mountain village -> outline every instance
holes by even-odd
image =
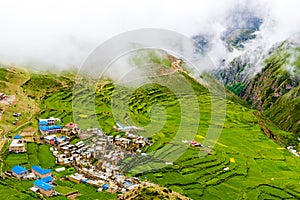
[[[66,177],[71,181],[77,183],[86,183],[98,187],[99,192],[104,190],[111,193],[122,193],[143,186],[153,184],[134,177],[127,177],[123,175],[119,165],[122,160],[133,155],[146,155],[142,152],[142,148],[151,144],[147,138],[137,135],[136,132],[144,129],[133,126],[124,126],[117,122],[115,129],[125,132],[125,137],[116,136],[116,137],[106,135],[103,131],[97,128],[88,129],[84,131],[79,128],[76,124],[71,122],[62,127],[59,123],[60,119],[52,117],[48,119],[39,119],[39,130],[41,134],[40,138],[42,142],[50,146],[49,148],[56,160],[57,165],[62,166],[54,170],[58,172],[66,170],[66,167],[74,167],[77,171],[72,175]],[[11,170],[6,172],[6,175],[20,179],[33,179],[31,191],[38,193],[43,196],[48,196],[60,195],[55,190],[55,186],[53,182],[56,178],[51,169],[44,169],[39,166],[33,166],[29,169],[19,165],[15,165]],[[26,141],[19,135],[15,135],[9,147],[9,153],[23,153],[27,151],[26,146]],[[70,140],[73,136],[80,139],[74,144],[70,144]],[[92,163],[95,159],[98,161],[96,165]],[[92,140],[90,143],[84,141]]]

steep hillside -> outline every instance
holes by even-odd
[[[300,129],[299,123],[300,117],[299,85],[300,77],[300,47],[290,42],[285,42],[274,51],[265,61],[265,66],[261,72],[257,74],[239,94],[244,99],[248,101],[252,106],[252,107],[262,111],[276,124],[284,130],[299,133]]]
[[[1,99],[0,104],[1,111],[0,114],[0,135],[2,133],[8,137],[17,132],[23,129],[27,129],[29,131],[36,131],[35,127],[31,125],[35,124],[34,118],[35,114],[39,112],[39,107],[37,103],[33,100],[27,96],[20,86],[22,85],[30,79],[30,73],[25,69],[3,66],[0,69],[0,93],[3,93],[6,97],[5,99]],[[20,117],[14,117],[13,114],[16,113],[21,113]]]
[[[286,41],[279,45],[275,45],[266,55],[262,56],[264,61],[262,70],[258,73],[255,72],[258,66],[253,65],[251,61],[251,53],[256,57],[262,52],[259,49],[255,52],[249,52],[242,56],[235,58],[228,67],[214,72],[214,76],[219,80],[230,90],[248,102],[251,107],[261,111],[268,117],[279,127],[283,130],[298,134],[300,130],[299,122],[300,118],[299,107],[300,55],[300,46],[297,39],[293,38],[292,40]]]
[[[72,76],[28,73],[28,78],[21,83],[21,89],[40,107],[40,112],[35,113],[35,117],[60,117],[64,123],[75,120],[87,126],[81,128],[88,128],[93,125],[88,123],[91,117],[96,116],[102,129],[108,134],[113,135],[120,134],[113,127],[116,122],[127,123],[132,126],[133,122],[139,126],[145,126],[145,130],[142,134],[147,136],[153,144],[143,149],[146,155],[141,165],[135,166],[134,159],[125,160],[121,166],[128,176],[137,176],[142,180],[147,180],[167,188],[157,192],[152,188],[138,191],[139,195],[134,198],[144,198],[140,195],[148,195],[152,197],[157,194],[167,198],[176,192],[193,199],[300,199],[299,176],[299,159],[273,141],[261,130],[261,123],[276,133],[281,130],[272,129],[273,124],[269,123],[266,119],[261,119],[253,114],[254,110],[243,106],[241,101],[234,96],[226,100],[226,118],[222,133],[214,147],[202,148],[190,146],[170,164],[165,167],[165,161],[177,154],[177,149],[187,145],[182,141],[191,136],[191,130],[196,127],[193,137],[197,142],[203,143],[210,125],[221,126],[218,121],[211,121],[211,96],[207,88],[189,76],[185,72],[176,70],[170,68],[170,62],[164,62],[167,66],[154,70],[167,73],[160,74],[159,78],[170,87],[150,83],[134,89],[129,85],[119,85],[111,80],[99,80],[95,96],[95,113],[90,112],[89,108],[80,110],[81,115],[73,115],[72,96],[79,97],[74,100],[81,105],[89,105],[92,99],[91,92],[88,88],[81,87],[73,94],[72,87],[73,80]],[[98,197],[102,199],[105,193],[95,193],[94,188],[86,189],[81,199],[94,199]],[[2,180],[0,187],[5,189],[0,190],[0,196],[6,190],[14,188],[13,184]],[[187,92],[186,88],[182,88],[182,78],[192,87],[194,96]],[[21,192],[26,190],[19,185],[14,192],[23,198]],[[164,168],[154,168],[158,161],[163,162]],[[200,158],[199,152],[208,151],[209,155]],[[128,103],[119,104],[113,101],[128,99]],[[125,171],[131,167],[145,171]],[[168,88],[178,89],[176,94]],[[195,95],[197,107],[192,103]],[[152,124],[152,129],[147,128],[147,124]],[[179,129],[184,134],[178,137]],[[87,198],[88,193],[92,193],[92,198]],[[187,121],[182,128],[182,121]],[[150,67],[152,73],[155,66]],[[71,186],[77,188],[78,183]],[[179,103],[180,98],[185,104]],[[200,119],[195,117],[200,113]],[[187,111],[186,116],[181,113]],[[38,124],[35,118],[33,123]],[[128,116],[133,120],[129,121]]]

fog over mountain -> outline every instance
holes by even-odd
[[[300,31],[299,22],[300,22],[299,1],[295,0],[282,1],[278,0],[246,1],[233,0],[217,1],[173,1],[169,0],[163,1],[140,1],[136,0],[122,1],[62,1],[13,1],[0,1],[0,23],[1,27],[0,42],[0,63],[27,66],[36,69],[54,68],[63,69],[71,67],[79,67],[92,50],[104,41],[118,34],[135,29],[146,28],[156,28],[167,29],[181,33],[189,37],[194,37],[200,43],[199,47],[208,53],[218,66],[224,59],[228,61],[240,54],[246,49],[255,48],[259,45],[267,50],[274,44],[283,40]],[[230,46],[231,42],[238,37],[239,41],[235,47]],[[243,38],[243,34],[248,34],[248,39]],[[240,30],[248,30],[241,34]]]

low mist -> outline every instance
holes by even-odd
[[[299,31],[300,14],[299,10],[300,2],[296,0],[288,0],[284,1],[278,0],[247,1],[231,0],[219,1],[215,0],[209,1],[173,1],[169,0],[163,1],[140,1],[136,0],[122,1],[49,1],[30,1],[1,1],[0,6],[0,23],[1,27],[0,42],[0,64],[24,66],[36,70],[55,69],[62,70],[70,68],[78,68],[81,64],[96,47],[106,40],[118,34],[135,29],[146,28],[158,28],[172,30],[190,37],[200,34],[207,35],[210,43],[208,52],[213,61],[217,63],[222,59],[229,60],[241,54],[243,50],[228,51],[228,49],[220,38],[226,29],[235,23],[242,27],[244,22],[240,17],[232,17],[236,12],[247,13],[262,19],[262,23],[257,33],[257,38],[246,44],[244,49],[259,45],[267,50],[276,43],[284,40]]]

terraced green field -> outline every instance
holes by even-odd
[[[194,199],[246,199],[263,199],[267,198],[272,199],[299,199],[300,195],[300,178],[296,175],[300,172],[299,165],[299,158],[292,155],[264,135],[257,124],[255,124],[256,120],[252,114],[252,110],[237,106],[233,103],[229,103],[227,111],[227,119],[221,136],[212,153],[204,158],[199,158],[199,149],[191,148],[179,159],[175,162],[173,166],[159,170],[141,174],[141,179],[145,176],[149,180],[172,189],[188,196]],[[197,138],[201,141],[203,135],[199,134]],[[228,167],[230,170],[223,170]],[[230,111],[234,109],[234,112]]]
[[[151,165],[146,161],[142,166],[146,172],[135,174],[133,170],[128,175],[136,175],[174,190],[194,199],[286,199],[300,199],[299,159],[267,137],[260,128],[252,110],[228,99],[225,124],[221,136],[209,155],[203,158],[199,157],[200,148],[190,148],[171,165],[161,169],[155,170],[155,165]],[[157,154],[156,160],[166,160],[169,154],[177,150],[172,148],[168,149],[164,148],[173,140],[178,130],[181,114],[181,109],[178,105],[178,99],[169,91],[163,87],[156,85],[138,89],[129,98],[125,87],[116,93],[114,84],[110,83],[103,86],[96,94],[96,115],[103,130],[109,134],[113,135],[118,133],[113,127],[117,117],[123,123],[129,118],[122,111],[113,113],[111,105],[114,98],[129,99],[128,114],[137,125],[144,126],[150,124],[160,127],[151,137],[153,145],[145,149],[151,159]],[[199,124],[195,140],[203,142],[211,120],[210,99],[207,89],[190,79],[199,101],[199,111],[191,107],[192,112],[200,112],[200,120],[190,122]],[[41,114],[48,117],[51,113],[54,117],[60,117],[65,121],[70,120],[71,106],[71,91],[66,90],[55,93],[44,100],[47,107]],[[81,90],[79,100],[88,105],[90,90]],[[164,109],[154,107],[157,115],[151,114],[151,106],[161,104]],[[77,116],[77,120],[83,120],[89,119],[89,111],[85,116]],[[166,114],[166,122],[161,124],[159,116]],[[147,129],[142,134],[150,134],[154,129]],[[119,109],[123,110],[128,105],[120,105]],[[189,95],[184,98],[189,105]],[[163,148],[164,153],[160,151]],[[187,131],[188,127],[183,131]]]
[[[18,165],[22,165],[28,169],[30,169],[34,165],[39,165],[44,168],[51,168],[55,166],[56,165],[54,156],[52,154],[49,150],[50,146],[42,144],[30,143],[28,143],[27,148],[28,148],[26,153],[12,154],[10,154],[6,157],[5,162],[5,169],[10,170],[13,166]]]
[[[241,101],[227,93],[229,97],[226,101],[226,117],[221,136],[214,147],[210,149],[189,147],[181,141],[185,139],[190,140],[194,139],[199,142],[204,142],[210,123],[222,126],[211,119],[211,97],[207,89],[182,72],[175,72],[159,78],[169,85],[157,84],[147,84],[143,87],[133,88],[129,85],[118,85],[108,80],[100,80],[94,97],[92,88],[80,87],[73,91],[73,81],[66,77],[58,78],[53,75],[36,75],[22,86],[25,93],[39,104],[41,111],[35,118],[57,117],[62,119],[62,124],[73,121],[79,124],[82,129],[99,126],[109,135],[123,134],[113,128],[116,122],[120,122],[124,124],[141,126],[145,127],[145,131],[139,133],[151,139],[152,145],[145,148],[147,156],[140,158],[125,160],[122,164],[123,170],[130,176],[135,175],[167,187],[194,199],[300,199],[300,179],[298,175],[300,171],[299,159],[291,154],[264,134],[258,123],[267,121],[255,118],[254,111],[243,106]],[[28,153],[22,154],[10,154],[6,159],[4,168],[9,170],[14,164],[19,164],[29,167],[34,164],[39,164],[45,167],[54,167],[55,165],[49,154],[48,146],[28,143]],[[34,194],[28,191],[29,184],[18,182],[14,179],[0,179],[0,193],[5,198],[14,199],[31,199],[35,198]],[[117,196],[96,192],[96,188],[81,184],[77,185],[67,181],[58,181],[58,190],[64,193],[76,190],[83,194],[78,198],[83,199],[107,198],[113,199]],[[186,80],[192,87],[193,93],[183,90],[181,78]],[[199,157],[199,152],[210,152],[206,157]],[[281,131],[272,125],[272,132]],[[174,163],[172,165],[165,166],[166,160]],[[280,132],[288,137],[290,134]],[[92,101],[95,96],[95,107]],[[61,200],[65,197],[55,197]],[[173,91],[167,86],[172,86]],[[56,174],[60,177],[64,174]],[[94,118],[98,119],[96,124]]]

